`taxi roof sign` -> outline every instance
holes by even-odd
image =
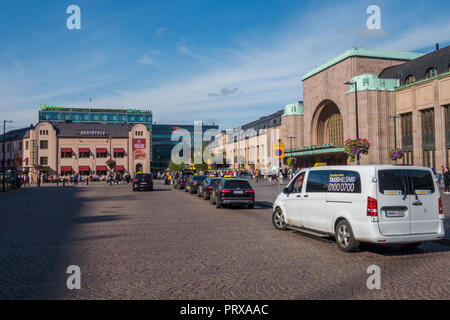
[[[314,167],[320,167],[327,166],[327,163],[318,163],[314,164]]]

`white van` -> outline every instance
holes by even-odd
[[[306,169],[297,174],[284,190],[277,198],[274,204],[272,221],[275,227],[280,230],[292,229],[320,235],[330,235],[335,236],[338,247],[345,252],[353,251],[359,247],[359,242],[366,242],[382,244],[407,244],[412,247],[426,241],[444,239],[444,217],[438,184],[431,168],[413,166],[371,165],[369,166],[331,166]]]

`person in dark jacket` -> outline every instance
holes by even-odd
[[[444,193],[446,194],[450,194],[450,172],[448,167],[445,167],[444,172],[444,180],[445,188]]]

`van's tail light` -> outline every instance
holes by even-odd
[[[221,190],[221,193],[229,193],[233,192],[230,190],[225,189]]]
[[[250,194],[254,194],[254,191],[252,190],[246,190],[245,192]]]
[[[197,185],[198,183],[199,182],[195,181],[194,180],[193,185]]]
[[[438,200],[439,210],[439,215],[443,215],[443,211],[442,200],[440,196]]]
[[[372,217],[372,221],[378,221],[378,213],[377,204],[377,200],[371,197],[368,197],[367,204],[367,216],[368,216]]]
[[[211,186],[206,187],[210,190],[215,189],[213,188],[215,187]]]
[[[137,183],[140,181],[138,179],[134,179],[134,182]]]

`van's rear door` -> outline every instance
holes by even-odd
[[[409,208],[410,204],[410,200],[407,195],[407,182],[405,170],[401,169],[383,169],[378,171],[378,194],[377,198],[379,221],[379,229],[381,234],[386,236],[403,235],[408,235],[411,231],[411,224]]]
[[[410,206],[411,228],[411,234],[418,234],[437,233],[439,230],[440,219],[439,221],[439,205],[438,201],[439,197],[439,193],[435,181],[434,175],[430,169],[427,169],[406,169],[406,174],[408,178]]]

